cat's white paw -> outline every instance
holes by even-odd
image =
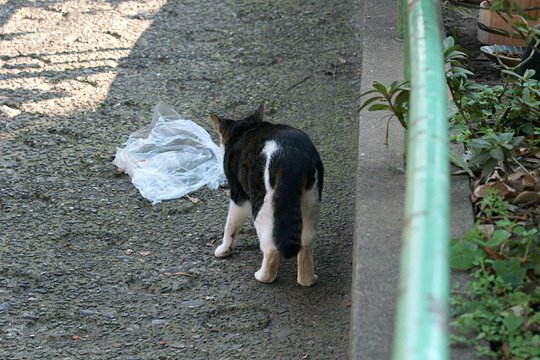
[[[224,245],[226,244],[221,244],[221,245],[217,247],[214,253],[215,256],[220,258],[229,256],[231,253],[231,247]]]
[[[318,280],[318,276],[314,274],[311,276],[303,278],[297,278],[297,281],[300,285],[308,287],[314,285]]]
[[[268,272],[261,269],[254,273],[256,280],[258,280],[260,282],[266,283],[270,283],[274,281],[276,279],[276,275],[278,274],[271,274]]]

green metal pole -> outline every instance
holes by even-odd
[[[405,80],[410,80],[410,73],[409,66],[410,62],[409,53],[409,34],[408,29],[409,25],[408,16],[408,0],[399,0],[399,32],[403,35],[404,43],[404,76]]]
[[[410,80],[410,65],[411,61],[410,57],[409,40],[409,34],[408,27],[409,29],[408,12],[408,0],[399,0],[400,7],[399,10],[399,18],[400,24],[404,29],[403,33],[404,45],[404,80]],[[406,168],[407,156],[408,132],[406,128],[404,131],[403,148],[403,164]],[[408,124],[408,117],[404,119]]]
[[[449,353],[447,324],[449,275],[448,258],[449,228],[449,174],[446,89],[438,11],[432,0],[409,0],[408,7],[411,92],[409,118],[409,134],[407,152],[407,187],[405,204],[404,247],[402,253],[398,308],[393,359],[398,360],[448,359]]]

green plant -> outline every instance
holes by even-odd
[[[474,347],[482,355],[494,359],[498,359],[502,356],[506,359],[540,359],[540,313],[536,311],[540,305],[540,288],[535,287],[531,290],[524,287],[517,287],[505,280],[485,266],[481,266],[478,270],[473,272],[466,291],[454,290],[451,302],[454,320],[450,325],[455,331],[451,338],[454,343],[467,344]]]
[[[459,50],[452,37],[444,39],[444,60],[447,68],[446,79],[455,110],[451,115],[449,121],[450,132],[454,141],[462,142],[471,153],[471,161],[467,164],[455,153],[451,152],[452,163],[471,174],[476,170],[485,176],[492,172],[500,161],[507,168],[512,163],[520,164],[515,150],[527,137],[532,135],[535,128],[540,126],[539,114],[540,100],[540,82],[530,79],[534,72],[528,71],[522,76],[505,69],[506,79],[504,84],[491,86],[479,84],[469,79],[473,73],[463,67],[462,62],[467,55]],[[386,144],[388,140],[388,127],[390,119],[395,117],[404,129],[408,128],[406,122],[410,89],[408,82],[393,81],[388,87],[375,81],[372,88],[359,96],[372,95],[364,101],[359,110],[366,108],[370,111],[387,111],[387,125]],[[528,141],[528,146],[539,143]]]
[[[447,37],[443,42],[443,55],[446,71],[446,81],[454,104],[459,114],[464,122],[468,124],[468,117],[465,113],[463,107],[463,102],[469,94],[479,87],[476,84],[468,79],[473,73],[463,67],[462,60],[466,59],[467,55],[463,52],[459,50],[459,48],[455,43],[453,37]]]
[[[473,139],[467,144],[468,149],[472,150],[472,157],[469,165],[481,168],[483,176],[488,176],[495,168],[499,162],[503,163],[507,170],[510,162],[518,163],[517,156],[515,149],[519,144],[521,144],[524,138],[523,136],[514,136],[514,133],[505,133],[497,134],[490,130],[486,130],[486,134],[481,137]]]
[[[466,291],[455,290],[452,295],[451,306],[455,321],[451,324],[454,330],[453,341],[475,347],[480,354],[495,359],[515,360],[519,359],[540,360],[540,227],[537,223],[538,218],[529,211],[526,216],[517,216],[515,206],[493,189],[487,191],[478,203],[478,222],[461,238],[451,240],[449,264],[454,269],[471,272]],[[519,166],[532,180],[531,174],[525,165],[537,162],[526,158],[540,151],[540,82],[533,79],[534,71],[528,70],[521,75],[501,63],[503,76],[500,84],[482,84],[471,80],[473,73],[462,65],[467,56],[455,43],[450,36],[443,42],[446,79],[451,98],[449,122],[450,140],[464,145],[468,158],[451,150],[450,155],[452,163],[466,171],[477,183],[486,179],[493,179],[503,185]],[[406,130],[409,95],[409,83],[394,82],[388,87],[376,82],[371,89],[360,96],[369,95],[359,109],[391,112],[384,117],[390,121],[394,116]],[[536,52],[540,44],[540,26],[531,27],[527,23],[528,15],[510,0],[491,0],[491,8],[510,22],[509,14],[518,13],[521,17],[520,21],[511,23],[513,32],[533,44]]]
[[[493,189],[488,189],[484,197],[480,201],[480,210],[486,217],[499,216],[506,217],[510,214],[508,209],[509,203],[501,196],[497,190]]]
[[[382,118],[387,119],[386,130],[385,145],[388,145],[389,126],[390,120],[394,117],[396,118],[403,128],[407,128],[406,118],[408,111],[408,103],[410,90],[408,81],[399,82],[395,81],[391,83],[389,87],[387,87],[376,81],[373,84],[373,89],[367,91],[361,94],[359,98],[372,94],[376,94],[369,98],[362,104],[358,110],[359,112],[367,107],[368,111],[389,111],[389,114]]]
[[[528,228],[505,217],[497,225],[492,234],[488,235],[482,231],[478,221],[463,238],[452,240],[450,251],[450,266],[455,269],[472,271],[465,291],[455,290],[450,301],[454,319],[451,325],[454,330],[452,341],[473,346],[481,355],[496,359],[503,357],[507,359],[540,359],[540,288],[537,284],[537,280],[540,275],[540,240],[538,228]],[[508,216],[508,203],[494,190],[488,191],[481,204],[483,211],[496,215]]]

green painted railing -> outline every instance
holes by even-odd
[[[393,356],[394,360],[448,359],[449,351],[447,321],[448,315],[449,272],[448,259],[449,229],[449,175],[446,86],[438,3],[433,0],[400,0],[406,43],[406,75],[410,76],[411,89],[407,141],[407,183],[403,237],[404,242],[401,260],[400,287]]]

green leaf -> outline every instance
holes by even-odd
[[[500,142],[507,143],[511,141],[514,135],[513,133],[503,133],[499,135]]]
[[[467,172],[468,175],[472,178],[474,178],[474,175],[472,171],[468,165],[463,159],[461,155],[455,151],[451,149],[450,149],[449,153],[450,159],[452,164],[458,167]]]
[[[484,162],[482,169],[482,175],[485,176],[489,176],[494,170],[498,163],[499,162],[495,159],[491,158]]]
[[[358,98],[360,98],[366,95],[373,93],[377,93],[378,91],[376,89],[373,89],[369,90],[359,95]]]
[[[491,157],[495,159],[501,161],[505,159],[503,150],[499,147],[491,150],[490,153]]]
[[[530,89],[526,88],[524,88],[522,94],[522,98],[523,102],[528,103],[532,102],[531,97]]]
[[[388,93],[386,87],[382,84],[376,81],[375,81],[372,86],[380,93],[384,96],[387,97],[388,97]]]
[[[473,153],[473,157],[471,158],[470,163],[474,165],[481,165],[485,163],[491,156],[489,152],[485,150],[475,153]]]
[[[368,108],[368,111],[372,111],[387,110],[391,110],[390,106],[385,104],[374,104]]]
[[[444,49],[449,49],[449,48],[454,46],[455,42],[453,37],[451,36],[444,38],[443,45]]]
[[[526,273],[526,268],[522,267],[520,262],[518,258],[514,258],[510,259],[502,260],[497,260],[493,262],[493,268],[499,277],[504,281],[510,284],[515,287],[519,286],[523,284]]]
[[[530,79],[531,78],[535,75],[536,71],[533,69],[527,69],[524,74],[524,78],[526,79]]]
[[[507,240],[510,236],[511,235],[508,231],[504,230],[496,230],[493,234],[491,238],[486,244],[486,246],[491,247],[495,247],[499,245],[503,242]]]
[[[482,149],[491,147],[491,144],[487,141],[483,139],[479,138],[477,138],[472,140],[471,141],[469,145],[469,146],[475,148]]]
[[[540,312],[536,312],[533,316],[528,319],[528,326],[529,326],[534,323],[536,324],[540,324]]]
[[[396,97],[394,101],[394,103],[398,106],[403,108],[407,106],[409,101],[409,90],[402,90]]]
[[[518,136],[516,137],[512,140],[511,145],[513,145],[513,147],[517,146],[518,145],[523,141],[525,137],[523,136]]]
[[[393,81],[390,86],[389,91],[390,94],[392,94],[400,87],[400,83],[397,81]]]
[[[513,233],[519,236],[526,236],[527,232],[527,231],[523,226],[519,225],[515,227],[514,226]]]
[[[452,71],[456,74],[464,74],[468,76],[470,76],[475,75],[472,72],[464,68],[455,66],[456,67],[452,67]]]
[[[478,264],[479,260],[485,256],[484,252],[480,250],[476,244],[466,241],[460,240],[456,240],[450,249],[450,264],[451,268],[456,269],[463,270],[467,270]]]
[[[358,112],[362,111],[363,109],[371,104],[376,101],[380,100],[384,100],[384,98],[380,96],[376,96],[368,99],[362,104],[358,110]]]
[[[513,313],[511,312],[503,319],[503,323],[508,333],[514,332],[516,330],[521,326],[522,326],[524,320],[522,316],[517,316]]]

